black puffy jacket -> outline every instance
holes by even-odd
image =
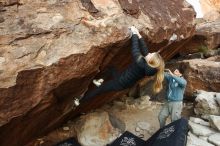
[[[121,86],[125,88],[131,87],[132,86],[139,80],[146,76],[154,76],[157,71],[158,70],[149,66],[144,58],[148,53],[148,48],[147,48],[143,39],[142,37],[140,40],[136,34],[133,35],[132,36],[132,54],[134,61],[125,71],[121,73],[118,80]],[[141,51],[142,49],[143,54],[143,56],[141,52]],[[141,47],[141,50],[140,49]]]

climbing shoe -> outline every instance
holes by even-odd
[[[93,81],[93,82],[97,87],[101,86],[101,85],[104,81],[105,80],[101,78],[101,79],[96,80],[95,78]]]
[[[74,106],[79,106],[80,103],[78,98],[75,98],[74,101]]]

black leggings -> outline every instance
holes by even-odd
[[[103,84],[92,91],[88,93],[86,93],[84,97],[81,98],[80,102],[82,102],[82,103],[86,101],[91,99],[91,98],[104,93],[112,91],[119,91],[125,89],[125,88],[121,86],[118,80],[119,74],[116,70],[115,68],[111,67],[111,68],[107,70],[106,74],[104,76],[106,77],[107,76],[109,77],[110,75],[113,76],[114,79],[111,80],[106,82],[106,83],[104,82]]]

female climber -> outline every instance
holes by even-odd
[[[132,45],[131,49],[134,62],[129,65],[127,69],[118,75],[116,76],[115,74],[114,79],[113,79],[102,84],[103,80],[103,79],[97,81],[93,79],[93,83],[97,85],[98,87],[92,91],[88,93],[85,94],[81,99],[77,98],[74,99],[74,103],[76,107],[80,104],[78,103],[83,103],[88,100],[100,94],[112,91],[118,91],[132,87],[135,83],[146,76],[155,76],[155,81],[153,87],[154,94],[155,93],[159,93],[162,88],[162,84],[164,77],[164,62],[161,56],[156,52],[152,53],[148,53],[148,48],[147,48],[143,39],[138,30],[138,29],[133,26],[128,28],[131,32],[132,34],[131,41],[132,39]]]

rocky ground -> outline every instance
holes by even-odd
[[[129,131],[144,140],[146,140],[152,135],[159,129],[159,123],[157,117],[163,102],[154,101],[150,101],[149,96],[144,96],[135,99],[132,97],[123,97],[105,105],[102,107],[93,111],[87,113],[83,113],[79,118],[69,121],[60,128],[52,132],[45,136],[31,142],[26,146],[49,146],[53,145],[58,142],[70,137],[74,137],[84,146],[104,146],[109,143],[113,141],[125,131]],[[189,130],[187,138],[187,146],[220,146],[220,93],[214,92],[207,92],[202,90],[198,90],[196,94],[195,102],[184,102],[182,116],[189,120]],[[167,123],[169,123],[171,119],[167,119]]]
[[[97,141],[102,141],[100,145],[107,143],[119,136],[119,134],[126,130],[129,131],[145,140],[147,139],[154,133],[159,129],[159,124],[157,116],[161,107],[163,103],[155,101],[149,101],[149,96],[142,96],[141,98],[135,99],[131,97],[124,97],[118,100],[116,100],[110,103],[105,105],[101,108],[81,116],[73,121],[69,121],[59,129],[52,132],[46,136],[38,139],[27,146],[49,146],[62,140],[71,137],[77,137],[81,144],[84,144],[84,146],[95,146],[99,145]],[[182,112],[183,117],[188,118],[193,115],[194,115],[193,110],[193,103],[184,103],[183,114]],[[167,123],[171,122],[168,118]],[[112,134],[105,135],[110,132]],[[101,122],[103,124],[97,124]]]
[[[188,139],[187,146],[220,146],[220,93],[212,92],[208,92],[200,90],[197,94],[196,100],[196,104],[194,110],[195,113],[197,118],[193,117],[190,117],[189,123],[189,127],[190,131],[188,134]]]

